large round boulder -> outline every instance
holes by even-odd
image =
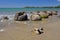
[[[27,14],[24,13],[26,12],[19,12],[15,14],[14,20],[16,21],[20,21],[21,19],[21,21],[26,20],[28,19]]]
[[[40,15],[41,18],[48,18],[48,13],[45,11],[40,11],[39,15]]]
[[[14,20],[17,21],[18,21],[18,17],[24,14],[24,12],[17,12],[15,15]]]
[[[18,21],[21,21],[28,20],[28,18],[27,14],[23,15],[22,15],[18,17]]]
[[[36,21],[41,20],[41,17],[40,16],[36,14],[32,14],[30,18],[32,19],[30,20]]]

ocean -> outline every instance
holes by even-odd
[[[33,11],[43,11],[54,10],[59,11],[60,9],[60,8],[0,8],[0,16],[1,14],[6,15],[4,14],[10,15],[15,14],[17,12],[24,11],[28,12]]]

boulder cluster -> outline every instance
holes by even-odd
[[[42,20],[44,18],[48,18],[48,17],[53,15],[57,15],[57,11],[38,11],[36,12],[31,12],[30,20],[35,21]],[[19,12],[15,14],[14,20],[17,21],[23,21],[28,20],[28,14],[27,16],[26,12]]]

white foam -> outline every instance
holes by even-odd
[[[2,17],[6,16],[10,19],[8,20],[13,20],[14,19],[14,15],[0,15],[0,19],[2,20]]]
[[[0,29],[0,32],[3,32],[4,30],[5,29]]]
[[[3,20],[0,21],[1,22],[3,22]]]

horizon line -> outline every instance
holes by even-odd
[[[19,8],[30,7],[53,7],[60,6],[60,5],[57,5],[53,6],[30,6],[18,7],[0,7],[1,8]]]

